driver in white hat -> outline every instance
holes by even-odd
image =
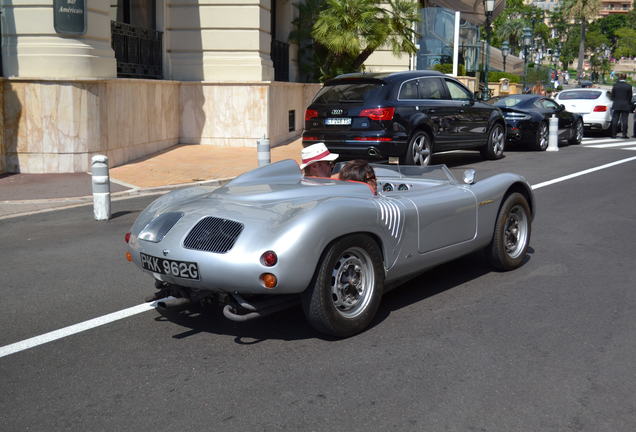
[[[332,153],[327,148],[324,143],[320,142],[309,146],[302,149],[301,154],[302,163],[300,164],[300,168],[303,172],[304,176],[309,177],[319,177],[330,178],[334,162],[339,156],[338,154]]]

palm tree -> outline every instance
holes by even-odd
[[[496,32],[497,36],[500,40],[508,40],[511,47],[517,47],[521,51],[522,47],[523,29],[526,25],[524,20],[521,18],[515,18],[504,21],[496,28]]]
[[[392,50],[397,55],[403,52],[415,54],[416,48],[412,40],[414,35],[413,24],[418,20],[417,3],[407,0],[388,0],[385,8],[379,7],[379,0],[326,0],[325,4],[313,26],[312,37],[320,45],[325,47],[328,52],[325,62],[321,67],[322,74],[321,79],[326,79],[339,73],[357,71],[374,51],[386,43]]]
[[[585,52],[585,37],[587,24],[587,20],[595,17],[600,9],[600,0],[566,0],[563,10],[566,11],[568,17],[575,19],[580,21],[580,37],[578,57],[577,75],[579,80],[581,79]]]

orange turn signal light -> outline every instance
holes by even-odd
[[[260,278],[265,288],[274,288],[277,284],[277,280],[276,276],[270,273],[264,273],[260,275]]]
[[[131,253],[130,252],[126,252],[125,256],[127,260],[127,261],[132,262],[133,258]]]

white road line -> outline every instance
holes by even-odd
[[[122,319],[156,308],[157,303],[165,298],[151,303],[145,303],[76,324],[5,346],[0,347],[0,358],[62,338]],[[621,164],[636,160],[635,156],[596,167],[581,171],[537,184],[530,186],[534,190],[593,172]]]
[[[5,346],[0,347],[0,358],[24,350],[49,342],[69,336],[78,333],[128,317],[156,308],[157,302],[162,300],[158,300],[151,303],[145,303],[92,319],[60,329]]]
[[[530,186],[534,190],[570,179],[604,169],[617,165],[625,163],[636,160],[636,156],[624,159],[585,170],[544,182]]]
[[[596,148],[607,148],[620,147],[628,145],[633,145],[636,141],[626,141],[624,142],[619,143],[597,144],[586,144],[585,147]]]
[[[625,150],[636,150],[636,147],[627,147],[629,148],[625,148]]]
[[[607,142],[615,142],[616,140],[617,139],[607,138],[584,138],[583,141],[584,144],[596,143]]]

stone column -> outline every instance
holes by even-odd
[[[271,40],[270,23],[271,0],[235,0],[231,2],[224,0],[174,0],[167,6],[166,29],[164,36],[170,68],[168,79],[194,81],[272,81],[274,77],[273,65],[270,56]]]
[[[53,0],[0,0],[2,5],[2,58],[5,77],[56,79],[116,78],[116,62],[111,45],[111,38],[109,4],[108,0],[86,0],[87,26],[86,34],[79,36],[63,36],[56,33],[54,27]]]

